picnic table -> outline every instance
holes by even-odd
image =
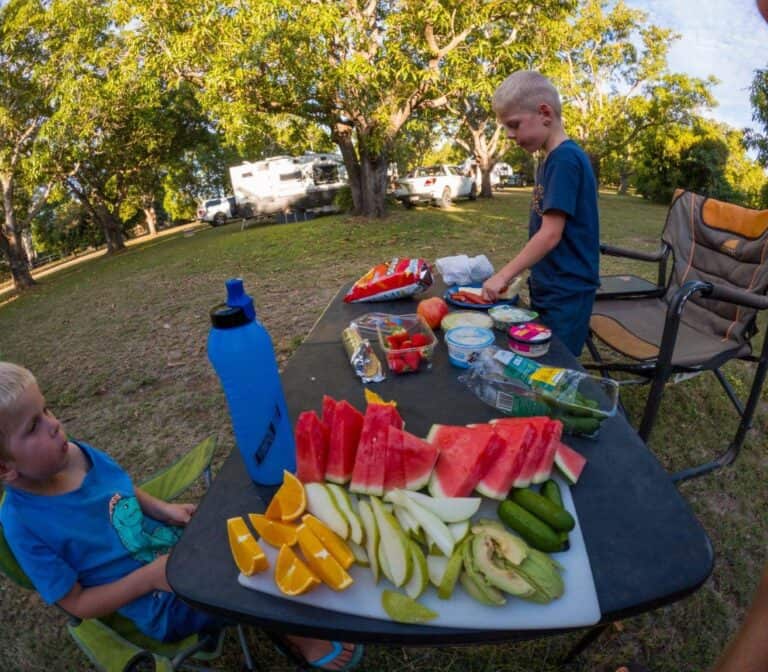
[[[710,575],[715,559],[707,534],[663,468],[620,412],[604,422],[597,440],[567,436],[563,439],[587,458],[589,462],[572,494],[585,542],[603,624],[645,612],[679,600],[695,591]],[[427,645],[524,640],[567,632],[557,628],[532,630],[451,628],[405,624],[335,612],[250,590],[240,585],[227,540],[226,521],[229,517],[264,511],[277,487],[257,486],[250,480],[237,450],[231,451],[170,558],[166,573],[171,587],[186,601],[210,612],[275,631],[350,641]],[[303,410],[320,410],[324,393],[364,409],[363,385],[353,373],[339,336],[352,319],[368,312],[414,313],[417,301],[410,299],[381,303],[346,304],[342,301],[348,287],[341,288],[286,366],[281,378],[292,420]],[[462,424],[486,422],[500,414],[476,398],[457,378],[461,370],[451,366],[439,331],[441,343],[436,349],[431,371],[387,377],[386,381],[369,386],[385,399],[395,399],[408,431],[424,437],[433,423]],[[578,361],[554,338],[549,353],[541,360],[551,365],[578,368]],[[437,283],[422,297],[442,294],[443,287]],[[505,346],[504,336],[499,332],[498,345]]]

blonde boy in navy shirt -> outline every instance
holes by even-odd
[[[506,130],[507,136],[530,154],[542,149],[546,155],[537,172],[529,219],[529,241],[517,255],[483,284],[483,297],[494,302],[515,277],[530,269],[529,283],[532,308],[538,312],[542,320],[576,357],[580,354],[587,336],[594,297],[599,284],[599,224],[596,181],[587,155],[563,130],[559,93],[547,78],[535,71],[518,71],[509,76],[496,90],[492,104],[498,120]]]

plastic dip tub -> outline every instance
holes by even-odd
[[[489,328],[493,327],[493,320],[484,312],[473,310],[468,310],[464,311],[456,311],[448,313],[441,321],[441,329],[446,332],[453,328],[461,326],[471,326]]]
[[[495,343],[495,337],[491,329],[471,326],[461,326],[450,329],[446,332],[445,339],[448,349],[449,361],[455,366],[462,368],[468,368],[473,360],[484,350]]]
[[[508,333],[508,345],[510,350],[516,353],[529,357],[538,357],[547,353],[549,348],[552,334],[551,330],[541,324],[530,322],[524,324],[510,326]]]
[[[502,305],[491,308],[487,313],[493,321],[493,326],[497,329],[505,332],[513,325],[520,324],[532,321],[538,317],[538,313],[523,308],[519,308],[508,305]]]

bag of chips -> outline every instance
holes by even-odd
[[[355,302],[367,302],[391,300],[410,296],[422,292],[432,285],[432,276],[428,264],[424,259],[396,258],[387,262],[376,265],[360,278],[351,288],[343,300],[348,303]]]

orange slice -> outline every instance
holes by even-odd
[[[297,534],[296,536],[297,525],[290,523],[285,523],[271,520],[263,514],[249,514],[249,519],[253,527],[258,533],[262,539],[274,547],[279,549],[282,545],[293,546],[297,541]]]
[[[264,515],[268,519],[277,521],[281,521],[281,514],[280,503],[278,499],[274,495],[266,510]]]
[[[300,517],[305,510],[306,506],[306,496],[304,488],[300,480],[288,471],[284,471],[284,479],[283,483],[273,497],[273,502],[277,500],[280,513],[280,520],[285,521],[291,521]],[[275,513],[270,511],[273,504],[271,503],[265,515],[269,518],[274,520]]]
[[[351,550],[344,540],[317,518],[310,514],[305,514],[302,518],[302,522],[309,528],[337,561],[345,569],[349,568],[355,561],[355,557]]]
[[[377,393],[365,388],[364,393],[365,399],[367,404],[375,404],[397,406],[397,402],[393,400],[391,401],[386,401]]]
[[[309,566],[322,580],[326,584],[334,590],[339,591],[344,590],[354,582],[352,578],[339,563],[306,524],[301,524],[297,530],[298,544]]]
[[[246,526],[245,520],[241,517],[234,517],[227,520],[227,529],[230,548],[237,567],[244,574],[249,576],[268,568],[268,560],[263,550]]]
[[[283,544],[278,554],[275,567],[275,581],[280,591],[287,595],[299,595],[311,590],[321,583],[318,577],[294,552],[289,546]]]

